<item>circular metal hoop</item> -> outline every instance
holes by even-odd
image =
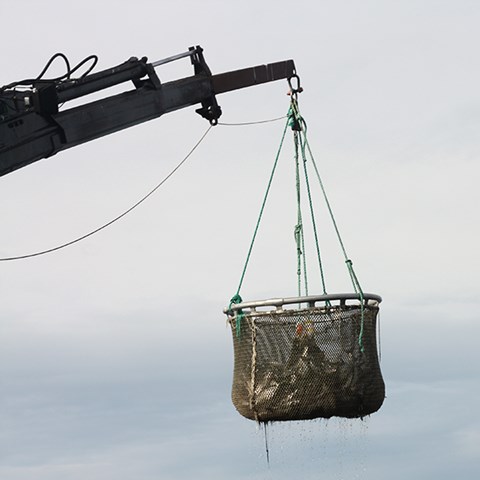
[[[255,311],[259,308],[263,309],[269,309],[283,310],[285,306],[297,304],[300,307],[304,305],[309,308],[314,308],[319,303],[337,303],[341,306],[345,306],[349,302],[356,301],[358,303],[362,301],[362,296],[357,293],[340,293],[338,294],[317,295],[281,298],[275,298],[263,300],[242,302],[237,304],[234,304],[229,307],[224,309],[224,314],[234,314],[238,311],[247,309]],[[363,299],[364,305],[377,306],[382,300],[381,296],[369,293],[363,293]]]

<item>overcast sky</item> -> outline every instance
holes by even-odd
[[[230,335],[222,311],[235,291],[283,126],[282,122],[246,127],[215,127],[187,163],[149,200],[118,223],[75,246],[34,259],[0,263],[0,479],[9,480],[308,479],[474,479],[480,471],[479,370],[479,279],[480,69],[478,57],[480,5],[476,0],[256,1],[197,1],[11,2],[1,0],[2,36],[0,85],[37,75],[54,52],[65,52],[73,65],[92,53],[100,56],[98,71],[137,56],[156,61],[200,44],[213,73],[293,58],[304,87],[299,106],[309,126],[309,138],[345,242],[364,290],[381,295],[381,366],[388,394],[381,410],[363,421],[338,420],[275,424],[269,429],[270,467],[266,464],[263,432],[236,412],[230,400],[233,359]],[[54,247],[94,229],[130,207],[171,171],[205,132],[209,124],[190,108],[58,154],[0,179],[0,258]],[[289,139],[242,291],[244,300],[296,295],[294,229],[296,223]],[[225,123],[247,122],[283,116],[288,108],[287,83],[282,81],[219,96]],[[332,293],[351,290],[341,255],[326,221],[323,225],[327,286]],[[162,81],[192,74],[187,60],[157,71]],[[51,71],[62,73],[60,62]]]

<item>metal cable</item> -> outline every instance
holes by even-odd
[[[248,122],[231,123],[227,123],[219,122],[218,125],[225,126],[247,126],[252,125],[263,124],[267,123],[274,122],[287,118],[286,114],[283,116],[271,119],[258,121]]]
[[[149,192],[132,206],[122,213],[113,219],[99,227],[75,239],[55,247],[29,254],[0,258],[1,262],[25,259],[35,257],[54,252],[79,242],[95,234],[116,222],[131,212],[157,191],[187,160],[193,153],[211,130],[212,126],[209,127],[193,147],[178,165],[164,178]]]
[[[149,192],[131,207],[113,219],[99,227],[75,239],[60,245],[47,249],[29,254],[14,256],[0,258],[0,262],[4,262],[9,261],[25,259],[39,256],[57,251],[79,242],[95,234],[116,222],[132,211],[141,204],[161,187],[186,161],[193,153],[211,130],[212,126],[210,126],[190,151],[178,165],[160,182]],[[285,114],[284,116],[260,121],[233,123],[218,123],[218,125],[229,126],[244,126],[268,123],[278,121],[286,118]],[[90,60],[96,60],[91,56],[85,59],[71,70],[68,65],[69,74],[81,67],[85,63]],[[56,54],[49,62],[37,79],[41,78],[54,59],[59,56],[65,57],[60,54]],[[92,64],[87,73],[94,67],[96,62]]]

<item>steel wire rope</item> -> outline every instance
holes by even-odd
[[[72,245],[81,241],[97,233],[118,221],[134,210],[158,190],[168,179],[172,177],[189,158],[202,142],[213,126],[210,125],[193,147],[187,154],[166,177],[165,177],[151,190],[132,206],[111,220],[99,227],[87,233],[70,241],[54,247],[29,254],[14,256],[0,258],[1,262],[25,259],[35,257],[54,252]]]
[[[227,123],[223,122],[219,122],[218,125],[225,126],[246,126],[262,124],[279,121],[280,120],[286,119],[287,117],[288,116],[284,115],[283,116],[265,120],[247,122]]]

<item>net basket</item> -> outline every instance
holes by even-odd
[[[371,294],[364,294],[362,304],[357,294],[341,294],[278,299],[255,302],[246,302],[234,305],[227,313],[233,336],[234,358],[234,371],[232,391],[232,401],[239,413],[247,418],[261,422],[326,418],[334,416],[353,418],[363,417],[377,411],[382,405],[385,395],[385,388],[378,360],[376,336],[376,319],[381,298]]]

